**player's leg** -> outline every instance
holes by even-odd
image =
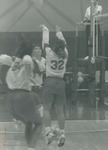
[[[65,142],[65,120],[64,109],[64,105],[63,104],[59,105],[60,104],[55,104],[55,106],[57,117],[59,127],[60,128],[56,130],[58,131],[55,131],[59,139],[58,142],[58,146],[63,146]]]
[[[66,101],[65,87],[65,83],[62,79],[61,81],[58,81],[58,84],[59,92],[56,92],[57,96],[56,94],[55,108],[57,116],[57,117],[59,128],[57,132],[58,136],[59,136],[58,145],[59,146],[63,146],[65,142],[65,119],[64,108]]]
[[[42,130],[42,126],[41,122],[39,123],[40,124],[34,123],[29,122],[25,124],[25,138],[29,149],[30,148],[35,149],[35,147],[40,135],[41,135]]]
[[[29,148],[35,149],[35,147],[40,135],[41,135],[42,129],[42,118],[39,110],[41,105],[39,104],[40,105],[35,105],[35,103],[39,100],[35,100],[39,98],[38,97],[37,94],[36,94],[32,92],[30,95],[30,101],[29,105],[31,105],[29,109],[29,110],[26,115],[29,117],[24,117],[25,119],[25,137]]]
[[[53,136],[52,132],[51,121],[51,117],[50,113],[53,100],[54,100],[53,91],[54,88],[51,86],[53,85],[52,81],[53,83],[52,79],[46,79],[45,83],[43,87],[43,93],[42,91],[43,95],[43,99],[44,113],[44,118],[43,123],[44,121],[45,131],[46,143],[49,144],[52,142],[54,134]]]
[[[29,148],[31,138],[32,128],[32,123],[31,122],[27,122],[26,124],[25,122],[25,138],[28,146]]]
[[[54,134],[52,133],[51,120],[51,114],[50,116],[51,107],[52,103],[50,102],[48,103],[44,103],[44,120],[43,120],[45,128],[45,134],[46,140],[46,144],[50,144],[52,142]],[[50,100],[53,98],[51,97],[53,96],[49,95]]]
[[[17,119],[24,123],[25,125],[25,138],[29,149],[31,149],[35,148],[35,145],[38,139],[39,139],[39,135],[41,134],[42,128],[42,120],[40,114],[39,109],[38,109],[40,105],[36,105],[37,102],[38,104],[38,99],[36,98],[38,98],[37,94],[31,92],[23,91],[15,91],[17,92],[13,92],[11,99],[12,103],[11,101],[11,113],[14,117],[18,116],[19,117],[15,119]]]
[[[65,122],[64,109],[64,105],[59,105],[55,104],[55,108],[57,116],[58,123],[60,130],[64,130],[65,126]]]
[[[51,116],[50,115],[51,103],[50,102],[45,104],[44,102],[44,123],[45,127],[50,127],[51,125]]]

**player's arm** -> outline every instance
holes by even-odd
[[[66,41],[64,37],[62,32],[61,31],[61,27],[60,27],[56,25],[56,37],[61,40],[64,41],[64,42],[66,46]],[[68,58],[68,51],[66,47],[65,48],[65,58]]]
[[[66,41],[64,37],[62,32],[61,31],[61,27],[57,25],[56,26],[56,37],[61,40],[64,41],[65,45],[66,43]]]
[[[46,47],[49,47],[49,29],[44,25],[39,26],[42,28],[42,47],[45,51]]]
[[[68,58],[68,51],[66,47],[65,49],[65,58],[69,59]]]

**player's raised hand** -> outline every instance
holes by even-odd
[[[47,26],[43,24],[39,26],[41,28],[45,30],[48,30]]]
[[[38,27],[42,28],[45,27],[45,26],[46,25],[42,24]]]
[[[56,26],[56,32],[57,32],[61,31],[61,27],[57,25]]]

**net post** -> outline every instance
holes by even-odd
[[[73,65],[72,69],[73,67],[73,76],[72,74],[73,80],[73,84],[72,88],[73,92],[73,101],[76,106],[77,104],[77,87],[78,83],[77,79],[78,69],[78,60],[77,62],[79,47],[79,36],[78,31],[75,37],[74,51],[74,58],[72,62],[72,67]]]
[[[95,30],[95,23],[94,23],[95,21],[95,17],[93,15],[93,3],[91,0],[91,14],[90,21],[91,19],[90,28],[90,35],[88,43],[89,53],[88,68],[89,68],[88,72],[89,70],[89,75],[93,77],[95,79],[96,66],[95,63],[95,44],[93,40],[94,40],[94,37],[93,36],[95,35],[94,30],[95,32],[94,28]],[[89,94],[89,103],[91,107],[96,107],[96,100],[95,85],[95,80],[94,80],[88,84]]]
[[[101,65],[100,72],[101,76],[100,77],[100,87],[101,91],[100,94],[100,98],[99,105],[104,105],[105,89],[105,71],[106,67],[105,63],[105,59],[102,59],[101,57]],[[102,43],[101,49],[102,47],[102,55],[104,58],[105,54],[105,40],[104,33],[101,37],[101,43],[102,41],[101,45]]]

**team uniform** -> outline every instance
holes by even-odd
[[[8,100],[8,104],[10,113],[12,114],[15,119],[20,120],[25,123],[30,121],[31,122],[37,123],[41,122],[41,121],[38,109],[36,110],[35,106],[37,106],[40,104],[40,100],[38,95],[32,92],[31,93],[32,88],[32,84],[29,79],[26,73],[25,66],[27,64],[29,64],[31,69],[31,78],[33,75],[33,71],[32,71],[34,66],[31,57],[28,55],[24,56],[23,59],[17,58],[13,62],[12,57],[4,54],[5,55],[0,55],[0,64],[3,65],[7,65],[10,67],[7,72],[6,79],[6,81],[9,91],[7,96]]]
[[[52,51],[53,50],[49,47],[46,47],[46,75],[46,79],[44,85],[43,92],[44,102],[46,103],[55,101],[54,100],[54,96],[56,96],[56,103],[61,104],[61,103],[65,103],[66,96],[65,93],[65,83],[63,79],[66,68],[67,58],[63,59],[58,57],[56,53]]]
[[[37,94],[31,92],[32,88],[31,85],[32,85],[26,73],[25,66],[27,64],[29,64],[31,68],[31,78],[33,75],[32,71],[33,69],[33,64],[32,60],[30,56],[26,55],[22,60],[18,58],[16,58],[12,65],[9,69],[7,73],[6,80],[9,90],[8,95],[9,109],[11,113],[15,119],[20,120],[25,123],[31,121],[29,122],[38,123],[40,122],[40,118],[39,114],[38,109],[36,110],[35,106],[39,105],[40,104],[40,100]]]
[[[34,78],[33,77],[33,71],[34,65],[32,59],[29,55],[25,55],[22,59],[18,58],[15,58],[14,62],[11,57],[6,55],[0,55],[0,64],[2,64],[9,65],[10,67],[7,73],[6,78],[6,82],[8,86],[9,91],[7,94],[7,98],[9,111],[14,118],[24,123],[25,125],[25,138],[28,145],[28,149],[31,150],[31,149],[34,150],[36,142],[37,141],[42,130],[42,123],[40,109],[40,99],[38,95],[34,92],[32,92],[32,84],[30,79]],[[29,74],[27,73],[27,69],[29,65]]]
[[[58,146],[63,146],[65,142],[64,128],[65,120],[64,114],[63,111],[63,107],[66,101],[65,85],[65,81],[63,79],[66,69],[66,65],[68,57],[68,52],[66,48],[64,49],[65,57],[60,57],[57,53],[53,51],[49,45],[49,31],[47,27],[44,27],[43,30],[43,37],[42,44],[45,50],[46,54],[46,77],[43,88],[44,107],[45,128],[46,137],[46,141],[49,145],[52,141],[54,137],[58,134],[59,139],[58,142]],[[54,129],[54,132],[51,126],[50,113],[50,109],[53,102],[55,104],[55,108],[58,112],[59,111],[57,114],[59,127],[59,131],[58,129],[55,136],[55,131]],[[58,39],[63,40],[64,42],[64,38],[61,32],[59,30],[56,35]],[[60,116],[59,114],[60,113]]]
[[[56,101],[58,104],[65,103],[66,99],[65,88],[65,83],[63,79],[66,69],[66,65],[68,57],[68,52],[66,48],[65,47],[65,52],[67,57],[63,58],[65,59],[59,57],[49,46],[48,47],[49,43],[49,31],[46,27],[43,31],[43,37],[42,44],[44,48],[45,44],[48,46],[45,47],[46,57],[46,79],[44,84],[43,91],[44,103],[53,102],[54,100],[54,96],[56,96]],[[65,42],[65,40],[61,32],[57,32],[56,35],[59,39],[62,38]]]

